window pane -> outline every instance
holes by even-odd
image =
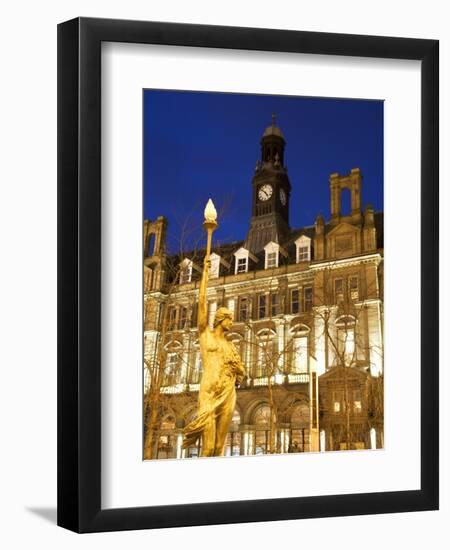
[[[239,258],[238,261],[238,265],[237,272],[239,273],[246,272],[247,270],[247,258]]]
[[[268,376],[271,371],[273,374],[273,364],[276,360],[276,356],[274,352],[275,341],[272,336],[263,336],[258,339],[257,346],[257,355],[256,370],[255,377],[259,378],[262,377]]]
[[[306,336],[302,337],[298,337],[294,338],[294,356],[293,361],[294,373],[302,373],[307,372],[308,368],[308,340]]]
[[[248,318],[248,311],[249,307],[248,300],[245,296],[244,298],[240,298],[239,303],[239,320],[242,321],[246,321]]]
[[[179,321],[178,326],[180,330],[184,329],[185,327],[186,322],[187,318],[187,309],[186,307],[182,307],[180,308]]]
[[[260,295],[259,298],[259,319],[261,319],[265,317],[266,315],[266,296],[264,295]]]
[[[302,246],[298,248],[298,262],[309,260],[309,246]]]
[[[276,316],[278,313],[278,295],[276,294],[272,294],[271,297],[271,314],[272,316]]]
[[[338,338],[339,362],[344,361],[345,366],[350,366],[354,359],[355,353],[355,332],[352,324],[349,328],[346,323],[344,328],[338,328]]]
[[[344,399],[343,392],[341,391],[334,391],[332,395],[333,412],[335,413],[339,413],[343,411],[344,409]]]
[[[346,332],[345,339],[345,349],[344,347],[346,364],[350,363],[353,359],[355,349],[354,334],[354,330],[349,328]]]
[[[177,384],[178,358],[178,353],[172,352],[167,354],[165,367],[164,369],[163,386],[171,386]]]
[[[277,253],[275,252],[271,252],[267,254],[267,268],[270,268],[277,267]]]
[[[339,278],[341,279],[335,279],[334,283],[335,301],[336,304],[342,303],[344,300],[344,290],[343,279]]]
[[[168,313],[168,330],[174,330],[176,325],[176,311],[175,307],[170,307]]]
[[[304,288],[304,311],[311,311],[312,307],[313,295],[313,291],[312,287],[308,287]]]
[[[349,283],[350,299],[353,300],[358,300],[359,298],[358,278],[357,276],[353,276],[349,278]]]
[[[267,349],[266,344],[262,344],[260,343],[258,347],[257,367],[256,372],[256,377],[258,378],[264,376],[266,370],[265,368],[267,360]]]
[[[299,293],[298,289],[296,289],[291,291],[291,313],[295,314],[299,312]]]

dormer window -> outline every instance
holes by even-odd
[[[280,252],[284,256],[288,255],[283,248],[277,243],[271,240],[264,248],[265,252],[265,269],[271,269],[279,267],[279,258]]]
[[[211,266],[209,272],[209,278],[218,278],[219,276],[219,270],[220,266],[221,258],[218,254],[214,253],[210,254]]]
[[[180,284],[190,283],[192,279],[192,272],[193,264],[192,260],[186,258],[181,262],[180,267]]]
[[[265,253],[265,269],[278,268],[279,252],[280,247],[278,243],[271,241],[264,247]]]
[[[235,274],[244,273],[248,272],[249,252],[250,251],[243,247],[241,247],[234,253],[235,259]]]
[[[305,235],[301,235],[295,242],[296,246],[296,262],[298,263],[312,260],[311,259],[311,239]]]

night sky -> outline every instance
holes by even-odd
[[[376,212],[383,209],[383,101],[215,93],[144,90],[144,218],[154,219],[161,215],[167,216],[169,222],[167,245],[169,253],[190,249],[204,236],[202,228],[204,206],[210,196],[219,212],[219,228],[214,234],[214,242],[223,244],[245,239],[251,214],[252,187],[251,183],[256,162],[260,157],[260,140],[265,128],[271,125],[272,113],[276,113],[276,123],[282,131],[286,140],[285,159],[292,188],[290,207],[290,224],[292,228],[312,225],[318,213],[330,218],[329,173],[348,174],[353,167],[360,167],[363,176],[362,205],[371,203]],[[181,245],[180,234],[185,235]]]

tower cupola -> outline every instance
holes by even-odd
[[[282,131],[276,124],[276,118],[275,114],[272,114],[272,125],[267,127],[264,132],[261,141],[261,163],[270,163],[273,165],[277,165],[281,167],[284,165],[284,156],[285,140]]]

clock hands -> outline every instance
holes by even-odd
[[[258,196],[261,201],[265,201],[268,200],[271,196],[273,191],[271,186],[267,184],[265,185],[264,185],[259,189]]]

